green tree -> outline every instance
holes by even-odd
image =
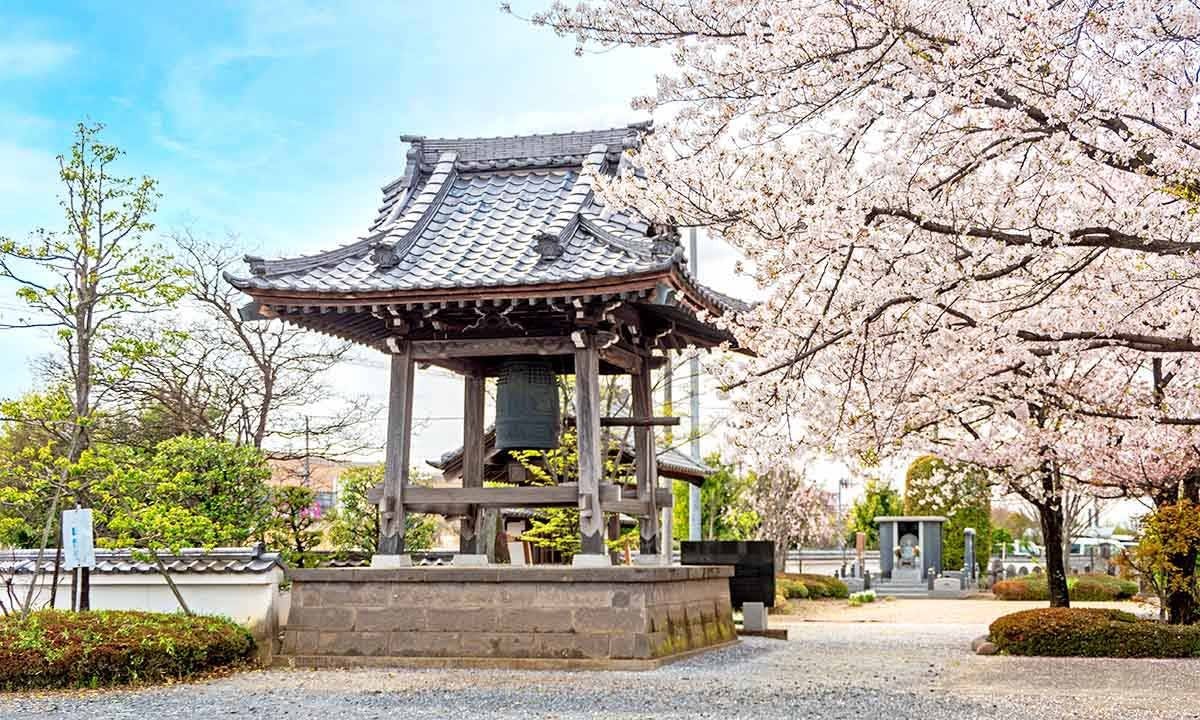
[[[703,538],[714,540],[745,540],[753,537],[759,525],[759,518],[750,506],[750,497],[758,477],[752,472],[739,474],[735,465],[723,461],[719,453],[714,452],[705,458],[705,463],[712,472],[705,480],[701,490],[701,525]],[[674,500],[673,521],[676,528],[687,528],[689,483],[674,481],[673,486]]]
[[[976,529],[975,560],[982,568],[987,568],[992,548],[987,542],[991,537],[991,487],[987,472],[964,465],[950,465],[930,454],[915,460],[910,466],[906,475],[904,504],[906,513],[912,515],[939,515],[948,518],[943,527],[943,545],[942,568],[947,571],[964,568],[964,530],[969,527]]]
[[[46,548],[65,490],[66,472],[91,445],[94,428],[94,388],[99,375],[112,370],[103,364],[103,349],[118,321],[131,315],[147,313],[171,305],[181,297],[186,288],[184,275],[169,256],[143,242],[143,235],[154,227],[150,221],[159,197],[154,179],[117,176],[112,171],[123,152],[98,140],[103,126],[79,123],[70,150],[58,158],[64,226],[60,231],[37,229],[25,243],[0,236],[0,278],[15,285],[16,295],[31,311],[13,323],[0,324],[0,329],[51,329],[59,350],[49,358],[52,375],[66,384],[71,411],[66,436],[64,473],[52,492],[40,533],[39,550]]]
[[[575,508],[545,508],[539,510],[531,520],[531,529],[522,534],[520,539],[539,547],[559,552],[568,561],[579,552],[581,544],[579,521],[579,511]],[[577,481],[578,461],[576,436],[573,431],[564,433],[557,448],[550,450],[513,451],[512,455],[525,469],[533,485],[552,485]],[[616,439],[608,438],[608,452],[604,453],[604,477],[607,482],[628,483],[635,472],[632,463],[624,462]]]
[[[1185,499],[1173,504],[1161,505],[1143,518],[1137,545],[1125,553],[1124,562],[1137,571],[1155,591],[1160,600],[1160,614],[1165,614],[1171,624],[1192,624],[1200,622],[1200,578],[1196,564],[1200,558],[1200,506]]]
[[[371,489],[382,484],[384,477],[384,467],[381,463],[350,468],[342,472],[339,478],[339,495],[337,507],[333,510],[329,530],[330,541],[338,552],[366,552],[372,554],[376,552],[380,529],[378,507],[369,501],[368,494]],[[435,518],[426,514],[408,513],[405,519],[405,551],[426,550],[432,548],[437,526]],[[415,467],[410,474],[412,484],[425,484],[429,478]]]
[[[855,532],[866,532],[868,549],[879,549],[878,527],[874,521],[874,517],[903,515],[903,500],[900,494],[887,483],[876,479],[871,479],[866,483],[863,496],[856,500],[849,509],[847,520],[847,543],[853,548],[855,540]]]
[[[274,512],[268,537],[273,546],[278,548],[285,562],[291,567],[305,567],[312,564],[312,552],[320,544],[323,534],[318,526],[319,515],[315,510],[316,492],[310,488],[294,485],[284,485],[272,489],[271,495]]]

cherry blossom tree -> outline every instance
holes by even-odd
[[[736,411],[734,423],[756,450],[782,460],[810,447],[874,462],[888,454],[934,449],[941,457],[990,469],[1041,513],[1053,604],[1068,603],[1061,546],[1063,493],[1076,486],[1164,501],[1199,494],[1196,312],[1200,131],[1195,109],[1200,62],[1200,8],[1193,4],[1150,0],[721,0],[613,0],[569,6],[557,3],[531,20],[577,38],[581,52],[618,46],[660,47],[675,65],[659,78],[656,95],[635,102],[660,121],[621,177],[598,184],[608,198],[657,219],[706,227],[744,253],[747,272],[770,293],[766,301],[737,318],[723,320],[758,356],[724,362],[718,369]]]
[[[802,546],[829,536],[833,529],[831,520],[834,514],[833,500],[829,493],[819,488],[802,473],[783,468],[777,468],[758,477],[750,498],[750,505],[760,520],[759,533],[775,545],[775,564],[778,572],[785,571],[788,550],[793,546]]]

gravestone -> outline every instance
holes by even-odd
[[[977,583],[976,569],[977,565],[975,555],[975,541],[976,531],[972,528],[964,528],[964,585],[967,587],[974,587]]]
[[[746,603],[759,602],[768,607],[774,607],[775,593],[775,569],[774,544],[769,541],[683,541],[681,545],[681,565],[721,565],[734,567],[734,574],[729,580],[732,606],[739,609]]]

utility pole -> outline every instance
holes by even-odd
[[[690,428],[691,432],[690,443],[691,457],[696,464],[701,464],[700,447],[700,411],[699,407],[700,391],[700,366],[698,349],[694,349],[689,365],[691,413]],[[701,540],[702,528],[702,502],[700,486],[689,484],[688,516],[689,520],[689,540],[696,541]],[[698,256],[697,229],[692,226],[689,230],[689,260],[692,277],[698,281]]]
[[[303,487],[310,487],[311,475],[310,452],[310,418],[307,414],[305,417],[305,431],[304,435],[305,441],[305,449],[303,471]]]
[[[661,519],[662,545],[660,549],[664,564],[669,565],[673,564],[674,506],[661,509]],[[663,371],[663,415],[675,416],[673,401],[673,360],[671,350],[666,350],[665,355],[666,361]],[[664,447],[671,447],[674,441],[672,429],[668,426],[664,432]],[[667,479],[667,487],[671,489],[673,494],[673,480]]]

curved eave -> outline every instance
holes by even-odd
[[[642,273],[622,275],[565,283],[461,286],[450,288],[422,288],[410,290],[389,290],[335,291],[290,289],[266,289],[253,286],[251,279],[225,275],[231,285],[263,304],[294,305],[319,305],[336,306],[374,304],[414,304],[451,302],[465,300],[494,300],[597,295],[651,289],[670,275],[670,267],[666,267]]]

